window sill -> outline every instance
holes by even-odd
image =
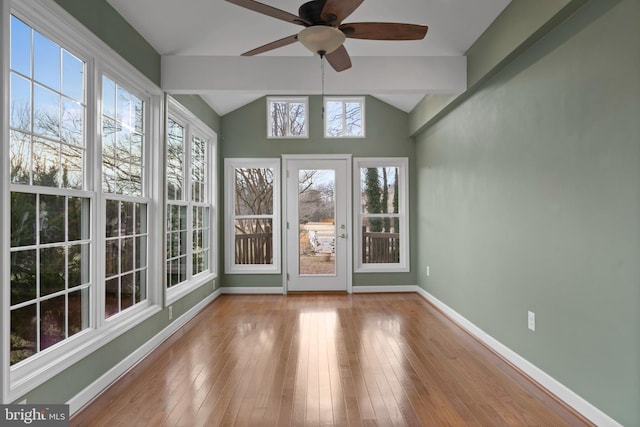
[[[171,288],[167,289],[165,306],[171,305],[196,289],[210,282],[214,281],[217,277],[217,275],[213,273],[204,273],[194,277],[191,281],[182,283]]]
[[[132,312],[127,316],[119,319],[115,318],[110,321],[106,321],[101,329],[91,329],[82,332],[60,344],[33,356],[28,360],[10,369],[10,387],[7,396],[2,400],[6,403],[15,401],[38,386],[44,383],[110,342],[148,319],[161,310],[159,306],[149,304]]]

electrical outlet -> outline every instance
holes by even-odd
[[[168,308],[169,320],[172,320],[173,316],[173,313],[172,306],[169,306]]]
[[[535,314],[534,312],[528,311],[528,329],[532,331],[535,331]]]

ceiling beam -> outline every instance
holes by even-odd
[[[219,56],[178,56],[168,55],[162,57],[162,89],[169,93],[244,92],[256,91],[277,94],[293,93],[306,94],[321,93],[321,63],[318,57],[305,56],[289,57],[269,56],[253,57]],[[461,56],[431,57],[352,57],[353,68],[339,73],[325,63],[325,92],[337,94],[360,94],[375,93],[402,94],[422,93],[459,94],[467,87],[466,58]]]

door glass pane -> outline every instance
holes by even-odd
[[[336,237],[335,216],[335,170],[301,169],[299,173],[298,204],[299,232],[299,247],[298,251],[299,257],[299,275],[336,275],[335,260],[335,241]]]

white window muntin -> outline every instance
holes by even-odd
[[[200,286],[216,277],[217,235],[216,231],[217,215],[215,204],[217,189],[215,184],[216,168],[216,133],[193,114],[171,97],[168,97],[168,118],[183,127],[183,154],[185,161],[182,170],[182,192],[181,197],[173,200],[167,200],[165,207],[165,219],[169,214],[168,210],[170,206],[184,207],[186,211],[186,265],[185,280],[170,287],[166,287],[167,251],[167,233],[166,220],[163,231],[164,247],[161,257],[164,265],[162,283],[166,293],[166,305],[170,304]],[[207,269],[194,275],[193,266],[194,245],[193,238],[194,226],[193,217],[194,208],[208,209],[208,226],[205,232],[208,240]],[[199,201],[193,201],[192,170],[192,148],[193,138],[198,138],[204,141],[206,146],[204,189]],[[167,190],[168,182],[163,182]]]
[[[267,138],[272,139],[305,139],[309,137],[309,106],[308,97],[271,97],[267,97],[266,107],[267,123]],[[284,118],[285,122],[284,123],[286,131],[284,135],[274,135],[273,128],[274,124],[273,121],[272,104],[274,103],[282,103],[286,105],[286,114]],[[290,110],[292,104],[304,104],[303,129],[300,134],[290,134]]]
[[[333,97],[325,96],[323,100],[324,121],[323,125],[325,138],[365,138],[365,97]],[[328,103],[337,103],[341,105],[342,112],[341,113],[340,128],[338,134],[332,135],[329,130],[330,121]],[[348,104],[359,104],[359,125],[360,131],[356,133],[351,133],[347,131],[349,124],[346,109]]]
[[[354,243],[355,253],[355,272],[410,272],[409,253],[410,246],[409,241],[410,234],[409,229],[408,197],[409,193],[408,172],[408,158],[354,158],[353,180],[354,184],[354,207],[355,239]],[[384,167],[398,169],[398,209],[398,213],[388,213],[376,214],[364,213],[362,205],[362,175],[361,170],[368,168],[382,168]],[[363,244],[362,229],[364,222],[370,218],[377,219],[389,218],[398,220],[400,225],[399,245],[400,257],[398,263],[363,263],[363,257],[362,248]]]
[[[226,158],[225,163],[225,245],[225,273],[230,274],[279,274],[281,270],[280,195],[280,159],[275,158],[261,159],[237,158]],[[273,169],[273,200],[272,213],[268,215],[235,215],[236,202],[235,191],[235,175],[236,169]],[[272,262],[268,264],[238,264],[235,262],[236,250],[235,221],[244,219],[253,220],[271,220],[272,246]]]

